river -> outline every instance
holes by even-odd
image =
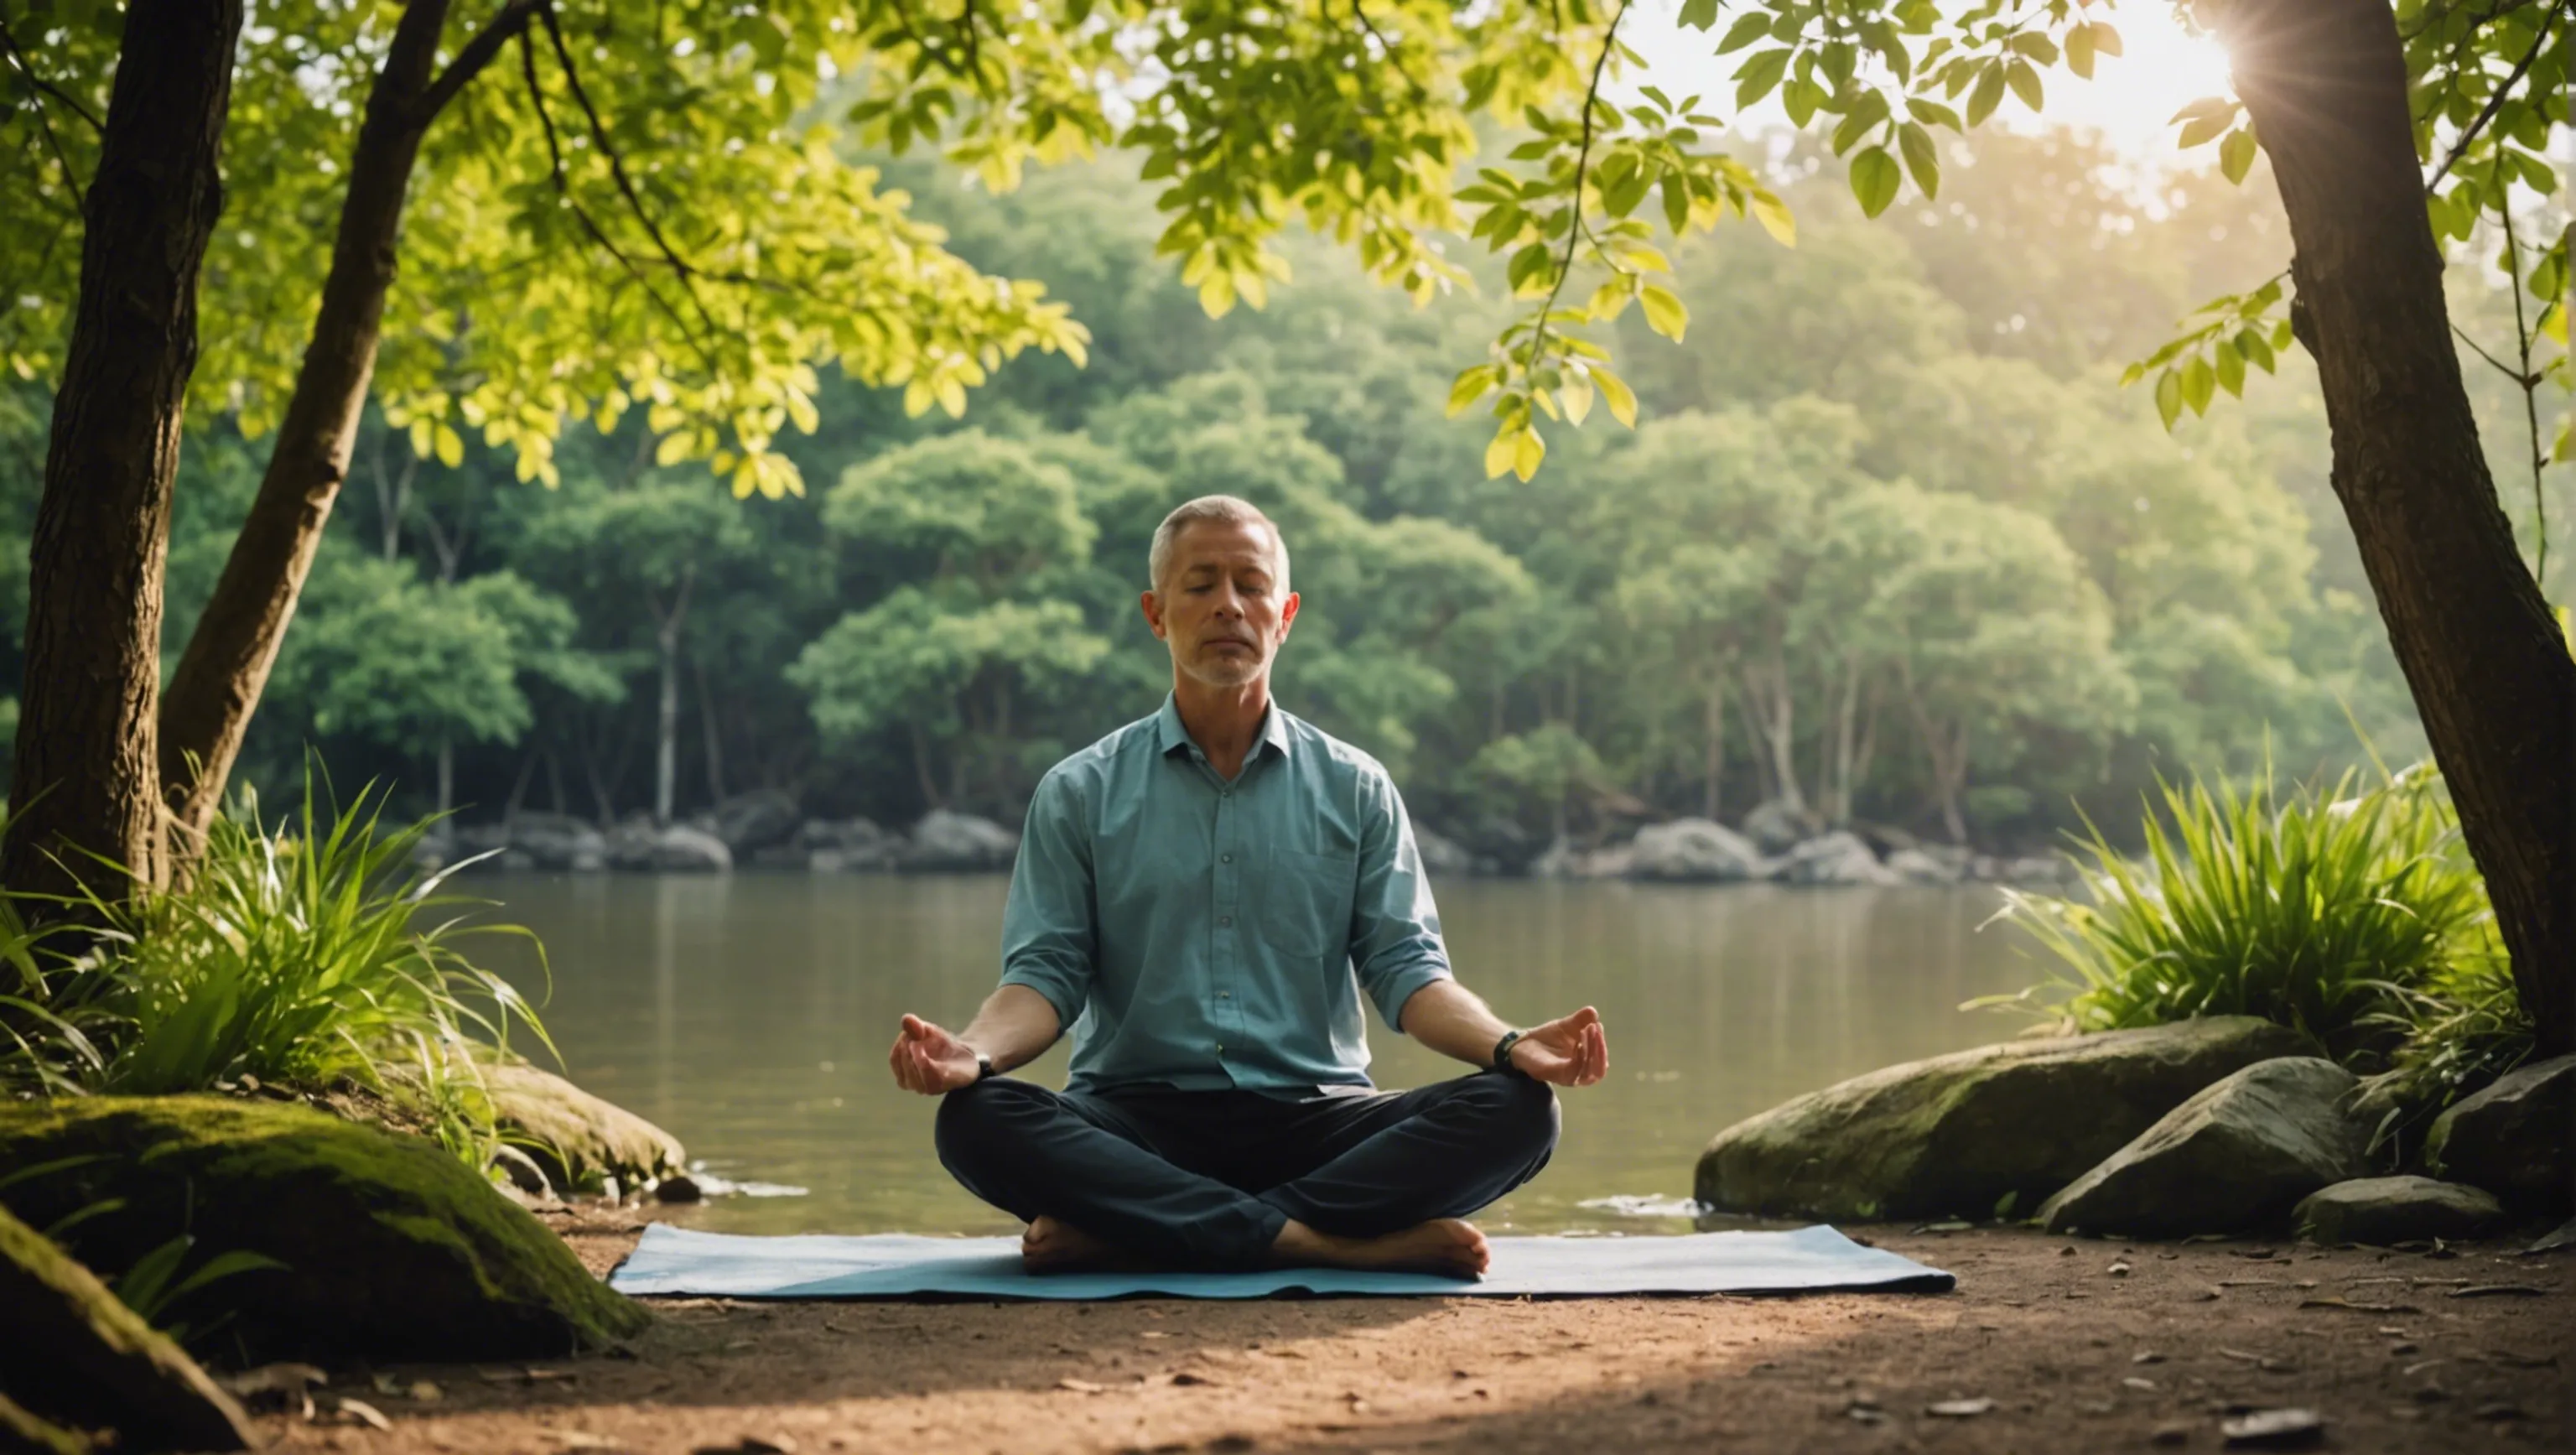
[[[671,1130],[708,1173],[770,1190],[666,1210],[673,1220],[727,1232],[1011,1232],[1017,1225],[954,1187],[931,1150],[932,1102],[893,1086],[884,1056],[903,1011],[960,1027],[994,981],[1005,878],[746,874],[702,877],[484,875],[460,882],[462,891],[501,902],[484,917],[528,925],[545,944],[553,987],[541,1013],[575,1081]],[[1564,1094],[1564,1137],[1549,1168],[1480,1220],[1492,1230],[1687,1231],[1683,1218],[1638,1205],[1687,1199],[1695,1154],[1715,1130],[1786,1098],[1883,1065],[2011,1036],[2025,1021],[1956,1007],[1971,997],[2015,990],[2045,975],[2045,965],[2010,926],[1977,929],[1998,902],[1991,887],[1880,890],[1467,880],[1437,886],[1444,926],[1461,980],[1521,1024],[1595,1004],[1610,1034],[1611,1072],[1602,1085]],[[1465,1070],[1371,1021],[1379,1084],[1406,1087]],[[535,997],[542,988],[531,956],[489,940],[488,959]],[[1062,1046],[1019,1074],[1061,1086]]]

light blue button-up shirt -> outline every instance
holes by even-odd
[[[1082,1091],[1153,1082],[1181,1089],[1283,1090],[1369,1085],[1361,990],[1392,1028],[1409,996],[1451,973],[1431,893],[1401,798],[1381,764],[1273,705],[1239,775],[1230,783],[1213,770],[1168,697],[1160,711],[1061,761],[1039,784],[1027,815],[1004,920],[1002,980],[1043,994],[1073,1035],[1069,1089]]]

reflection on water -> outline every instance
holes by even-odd
[[[555,982],[544,1017],[576,1081],[670,1129],[718,1177],[809,1189],[805,1197],[728,1197],[674,1213],[698,1226],[737,1231],[1014,1231],[1014,1223],[955,1188],[931,1151],[932,1101],[897,1090],[884,1063],[899,1015],[908,1010],[960,1027],[996,979],[1003,877],[740,875],[725,877],[484,875],[468,884],[543,937]],[[1815,890],[1464,880],[1438,886],[1446,931],[1461,980],[1521,1024],[1596,1004],[1609,1027],[1613,1069],[1604,1084],[1565,1095],[1564,1139],[1551,1165],[1484,1221],[1518,1229],[1681,1230],[1695,1153],[1714,1130],[1787,1097],[1881,1065],[2005,1037],[2018,1023],[1957,1005],[2039,979],[2041,970],[2004,927],[1975,932],[1996,903],[1991,888]],[[1374,1024],[1379,1084],[1405,1087],[1466,1070]],[[1062,1047],[1020,1074],[1061,1085]],[[497,964],[535,992],[533,960]]]

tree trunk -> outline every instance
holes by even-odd
[[[514,0],[439,73],[433,72],[450,0],[410,0],[396,25],[382,66],[370,89],[316,321],[262,483],[216,587],[170,682],[160,717],[160,771],[184,838],[201,830],[216,808],[348,468],[376,356],[384,304],[394,274],[404,203],[423,135],[438,111],[532,15],[536,0]]]
[[[694,566],[684,568],[673,603],[666,612],[654,598],[660,671],[660,689],[657,716],[654,821],[661,826],[671,823],[675,806],[678,697],[679,640],[694,585]]]
[[[437,811],[443,819],[453,811],[454,761],[452,740],[441,739],[436,754]]]
[[[712,802],[721,803],[727,796],[725,781],[721,733],[716,705],[708,690],[703,664],[693,655],[691,663],[700,712],[707,782]]]
[[[2448,328],[2441,255],[2429,228],[2411,132],[2399,37],[2385,0],[2238,0],[2220,12],[2239,90],[2271,159],[2293,238],[2294,324],[2316,362],[2333,440],[2332,478],[2472,855],[2485,876],[2524,1006],[2535,1019],[2542,1056],[2576,1051],[2576,663],[2517,549],[2486,464]]]
[[[83,201],[83,252],[77,310],[54,408],[43,488],[32,535],[21,715],[15,741],[10,823],[0,878],[12,891],[68,892],[72,873],[95,878],[82,854],[106,856],[150,884],[165,877],[156,714],[164,564],[185,394],[196,357],[199,264],[223,204],[218,161],[243,10],[240,0],[135,0],[129,7],[95,174]]]
[[[1707,688],[1705,725],[1706,757],[1703,816],[1714,823],[1720,816],[1724,728],[1724,679],[1722,671],[1712,674]]]

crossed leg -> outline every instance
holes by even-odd
[[[1242,1093],[1067,1094],[1004,1078],[950,1092],[938,1113],[940,1159],[969,1191],[1030,1223],[1022,1254],[1033,1271],[1132,1261],[1237,1269],[1300,1264],[1416,1269],[1474,1276],[1488,1257],[1483,1235],[1461,1219],[1537,1173],[1554,1147],[1558,1113],[1548,1088],[1512,1078],[1472,1076],[1409,1092],[1272,1101]]]

